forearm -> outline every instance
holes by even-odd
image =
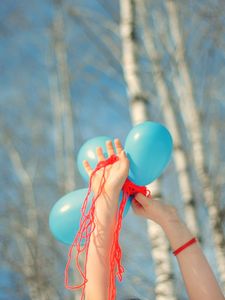
[[[112,273],[110,262],[111,249],[113,245],[114,231],[116,227],[119,196],[120,192],[129,172],[129,161],[121,144],[119,139],[115,139],[113,144],[111,140],[106,141],[106,147],[109,159],[106,160],[101,146],[96,148],[97,159],[102,166],[98,170],[99,164],[96,170],[92,169],[88,161],[83,161],[84,167],[91,179],[93,193],[96,194],[101,191],[100,197],[96,200],[95,207],[95,228],[91,235],[87,256],[86,273],[88,282],[86,283],[85,296],[86,300],[104,300],[108,298],[109,286],[111,287],[112,282],[110,282],[111,276],[116,274],[110,274]],[[103,176],[105,180],[103,184]]]
[[[91,236],[90,241],[88,253],[87,266],[87,277],[88,281],[86,285],[86,300],[103,300],[107,299],[109,283],[110,261],[109,262],[111,248],[113,239],[114,227],[115,229],[116,215],[118,204],[119,194],[108,194],[100,195],[96,202],[96,208],[95,212],[96,220],[95,219],[96,226]]]
[[[201,299],[208,300],[224,300],[224,297],[213,273],[198,243],[194,243],[178,254],[177,258],[187,291],[190,300],[197,300]],[[193,236],[185,224],[178,217],[170,221],[163,224],[162,226],[170,242],[172,249],[175,250],[184,244],[188,241],[193,238]]]

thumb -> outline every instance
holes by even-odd
[[[135,194],[131,204],[134,212],[135,213],[138,215],[145,217],[146,217],[147,209],[148,211],[149,201],[150,199],[142,194],[140,193],[136,193],[138,194]]]
[[[138,193],[134,195],[134,199],[136,199],[136,201],[144,207],[145,207],[150,204],[149,203],[150,198],[147,197],[140,193]]]

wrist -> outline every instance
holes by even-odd
[[[163,224],[162,228],[166,235],[170,243],[173,250],[177,249],[179,247],[185,243],[189,240],[193,238],[193,235],[188,228],[184,222],[177,216],[177,217],[169,219],[164,223]]]
[[[107,196],[108,197],[112,198],[116,199],[114,198],[119,198],[120,193],[122,189],[122,187],[118,186],[114,187],[116,186],[109,186],[106,184],[105,183],[103,194]]]
[[[107,198],[119,198],[119,197],[121,190],[122,189],[118,188],[108,187],[105,183],[103,190],[102,188],[101,192],[98,190],[93,191],[93,193],[95,197],[99,194],[99,199],[100,197]]]
[[[179,216],[179,215],[176,208],[172,206],[168,206],[166,210],[163,210],[163,213],[161,217],[158,222],[158,223],[162,228],[164,230],[171,227],[179,226],[183,223]]]
[[[104,191],[98,198],[95,205],[96,215],[98,219],[105,222],[109,222],[111,220],[115,218],[118,209],[119,197],[119,192],[117,193],[111,193],[111,192],[107,190],[107,192]]]

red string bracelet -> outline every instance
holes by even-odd
[[[193,244],[197,242],[197,239],[195,238],[193,238],[187,242],[180,247],[174,251],[173,252],[174,256],[176,256],[182,251]]]

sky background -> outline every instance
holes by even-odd
[[[1,173],[0,178],[0,207],[1,217],[0,237],[6,236],[10,216],[5,214],[8,202],[17,209],[23,211],[21,185],[10,160],[7,146],[11,145],[20,153],[25,168],[33,178],[36,201],[40,213],[47,219],[52,206],[62,196],[57,189],[57,180],[55,160],[53,111],[50,93],[50,76],[57,73],[56,62],[52,45],[52,24],[55,14],[55,3],[44,0],[1,0],[0,9],[0,152]],[[96,136],[107,135],[120,138],[123,143],[132,126],[129,113],[127,93],[120,62],[121,50],[119,35],[119,6],[117,1],[77,1],[65,0],[64,5],[64,36],[67,49],[75,142],[74,157],[74,168],[78,151],[83,143],[88,139]],[[224,148],[225,128],[225,115],[224,86],[225,74],[224,5],[222,1],[190,1],[181,4],[180,16],[185,37],[187,56],[195,89],[195,94],[204,127],[204,142],[211,172],[222,172],[225,160]],[[154,264],[150,255],[151,245],[148,240],[145,221],[136,217],[131,210],[125,219],[121,239],[124,256],[125,274],[123,284],[118,285],[118,297],[136,296],[146,300],[154,291]],[[3,262],[0,271],[0,300],[22,300],[29,299],[22,278]],[[144,86],[148,95],[152,100],[149,108],[154,121],[163,122],[160,106],[152,80],[151,64],[142,57],[140,61]],[[163,175],[164,188],[170,202],[177,206],[182,216],[183,213],[179,193],[176,189],[176,180],[172,161]],[[203,244],[205,252],[217,276],[212,241],[208,238],[211,234],[208,226],[206,209],[200,203],[198,212],[203,232]],[[163,17],[161,26],[156,26],[157,15],[165,13],[161,1],[152,1],[153,14],[149,22],[155,29],[155,40],[168,22]],[[176,273],[176,282],[180,300],[187,299],[183,291],[183,284],[174,259],[173,262]],[[170,57],[167,52],[163,57],[164,66],[168,84],[173,71],[170,65]],[[214,137],[219,139],[217,157],[214,151],[213,143]],[[85,186],[77,172],[76,189]],[[66,258],[68,247],[56,244]],[[63,261],[60,265],[62,286],[63,290]],[[221,192],[221,208],[224,204],[224,187]],[[172,50],[174,46],[166,36]],[[73,17],[73,9],[77,14],[76,18]],[[159,51],[163,52],[163,47],[159,46]],[[69,294],[62,292],[63,297]],[[106,28],[113,28],[114,32]],[[10,239],[15,239],[11,234]]]

